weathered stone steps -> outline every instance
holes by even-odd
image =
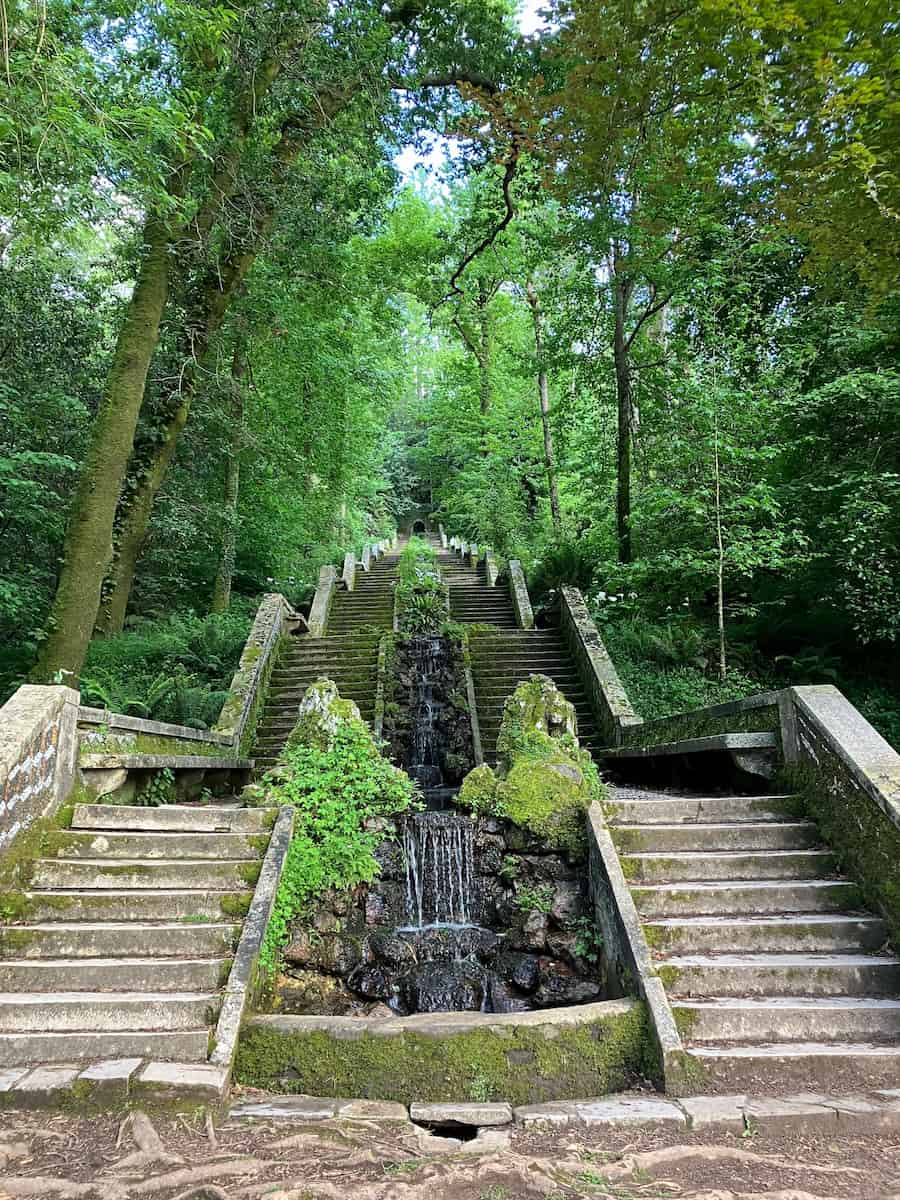
[[[859,903],[859,891],[855,884],[844,880],[770,880],[757,880],[704,882],[692,881],[632,887],[631,891],[639,914],[644,917],[662,917],[680,915],[735,915],[837,911],[847,907],[855,908]]]
[[[116,957],[33,958],[0,960],[0,992],[50,992],[64,979],[68,990],[75,992],[125,991],[194,992],[211,992],[224,984],[230,962],[227,958]]]
[[[181,1063],[199,1063],[205,1059],[208,1051],[209,1033],[205,1027],[182,1030],[129,1029],[124,1031],[86,1029],[57,1032],[0,1033],[0,1067],[32,1067],[36,1064],[55,1063],[87,1063],[101,1059],[115,1059],[129,1057]]]
[[[73,959],[78,957],[103,958],[115,955],[163,957],[170,956],[187,958],[194,954],[204,958],[223,958],[233,951],[240,933],[241,925],[233,922],[212,923],[207,921],[123,921],[98,922],[50,922],[0,927],[0,953],[19,958]]]
[[[860,909],[860,892],[851,882],[834,877],[837,865],[830,849],[821,846],[813,823],[789,816],[795,805],[791,796],[689,797],[623,790],[611,794],[610,831],[678,1026],[698,1064],[732,1089],[773,1077],[809,1082],[835,1068],[860,1079],[870,1067],[879,1075],[900,1065],[900,959],[883,951],[888,935],[886,923]]]
[[[268,834],[248,835],[237,833],[189,833],[140,831],[134,832],[89,830],[52,831],[45,840],[45,852],[49,857],[91,859],[105,858],[138,860],[143,861],[169,859],[249,860],[256,856],[260,848],[259,838],[263,847],[268,842]]]
[[[840,953],[857,949],[878,950],[885,944],[888,934],[886,923],[878,918],[851,915],[802,913],[793,916],[785,915],[745,917],[731,915],[672,918],[648,922],[645,927],[648,940],[654,949],[671,954],[688,954],[702,952],[746,953],[765,952]]]
[[[814,997],[801,996],[755,997],[718,997],[714,999],[676,1000],[673,1005],[676,1021],[692,1042],[764,1043],[781,1040],[808,1042],[841,1042],[849,1039],[896,1038],[900,1033],[900,1001],[890,998],[827,995]]]
[[[76,916],[87,922],[121,921],[133,918],[138,921],[155,921],[178,920],[188,922],[221,921],[223,917],[243,916],[253,892],[245,887],[240,889],[176,888],[134,891],[118,886],[110,889],[90,891],[75,888],[49,891],[30,891],[23,894],[23,904],[28,920],[41,922],[59,919],[69,922]]]
[[[77,859],[40,859],[34,865],[31,882],[36,889],[81,889],[96,890],[112,887],[129,890],[160,889],[175,889],[188,878],[196,889],[227,890],[253,886],[259,869],[258,861],[250,859],[222,862],[187,858],[148,861],[123,859],[81,858]]]
[[[218,1011],[220,1001],[217,993],[139,992],[43,991],[0,993],[0,1034],[12,1032],[129,1031],[195,1030],[210,1023],[210,1017]]]
[[[273,814],[270,810],[220,806],[182,805],[164,805],[156,807],[137,807],[102,804],[77,804],[74,810],[72,828],[109,830],[126,829],[133,832],[146,831],[239,833],[250,834],[263,832],[271,828]]]

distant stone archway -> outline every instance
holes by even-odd
[[[415,535],[421,535],[427,533],[427,528],[426,523],[422,520],[417,520],[413,523],[412,532]]]

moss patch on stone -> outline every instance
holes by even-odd
[[[234,1076],[237,1083],[282,1092],[401,1101],[507,1100],[514,1104],[578,1098],[626,1089],[646,1074],[651,1055],[644,1007],[638,1003],[626,1012],[576,1026],[506,1026],[441,1035],[407,1032],[386,1036],[367,1033],[355,1038],[335,1037],[323,1029],[289,1033],[271,1025],[249,1025],[241,1031]]]
[[[592,802],[603,802],[606,792],[590,755],[579,747],[575,733],[574,709],[549,677],[536,675],[519,685],[506,704],[498,742],[499,765],[496,772],[484,765],[475,769],[465,779],[457,802],[477,816],[497,816],[508,820],[541,839],[550,849],[563,849],[578,857],[584,853],[586,812]]]

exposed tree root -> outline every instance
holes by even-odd
[[[688,1159],[700,1158],[705,1162],[728,1162],[749,1164],[776,1169],[796,1170],[796,1162],[779,1156],[763,1155],[737,1148],[693,1145],[677,1145],[656,1150],[630,1154],[615,1163],[604,1165],[602,1173],[609,1179],[622,1180],[637,1171],[652,1171],[656,1168],[681,1163]],[[804,1169],[824,1174],[839,1175],[865,1175],[861,1169],[850,1167],[811,1163],[804,1163]]]

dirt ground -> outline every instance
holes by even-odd
[[[900,1200],[900,1135],[870,1136],[863,1130],[822,1136],[797,1133],[689,1133],[659,1129],[599,1131],[569,1129],[539,1134],[515,1129],[486,1151],[437,1152],[425,1132],[409,1123],[262,1121],[229,1119],[216,1127],[199,1113],[191,1117],[77,1117],[44,1113],[0,1112],[0,1200],[45,1197],[55,1200],[395,1200],[690,1200]]]

